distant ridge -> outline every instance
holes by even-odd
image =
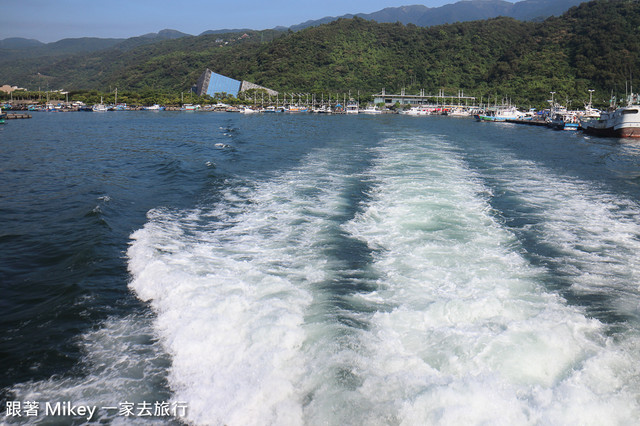
[[[205,35],[225,34],[226,33],[240,33],[252,31],[256,31],[255,30],[244,28],[246,29],[228,29],[212,30],[208,30],[203,32],[199,34],[200,36]],[[278,27],[277,29],[285,30],[285,32],[287,28],[283,27]]]
[[[369,14],[348,14],[336,17],[326,17],[316,20],[312,20],[289,27],[295,31],[328,23],[341,18],[349,19],[356,16],[367,20],[371,20],[383,23],[393,23],[397,22],[425,27],[450,23],[488,19],[500,16],[510,17],[524,21],[540,20],[548,17],[562,14],[570,8],[584,2],[586,0],[524,0],[516,3],[512,3],[502,0],[464,0],[458,2],[434,8],[418,5],[386,8]]]
[[[27,39],[15,38],[0,40],[0,63],[10,61],[21,58],[32,58],[50,56],[56,56],[74,54],[90,53],[111,48],[124,41],[125,39],[85,37],[81,38],[68,38],[46,44],[32,39]]]
[[[155,33],[148,33],[138,37],[150,39],[162,40],[166,40],[175,39],[187,36],[191,36],[190,34],[184,33],[176,30],[170,29],[165,29]]]
[[[357,17],[382,23],[393,23],[397,22],[425,27],[449,23],[488,19],[500,16],[510,17],[524,21],[534,21],[562,14],[570,8],[586,1],[584,0],[525,0],[514,3],[502,0],[465,0],[433,8],[422,5],[412,5],[397,7],[389,7],[369,14],[361,13],[336,16],[329,16],[314,20],[310,20],[289,27],[279,26],[272,29],[279,31],[299,30],[328,23],[341,18],[349,19]],[[165,29],[155,33],[150,33],[125,39],[104,39],[118,42],[106,42],[114,45],[122,41],[124,49],[152,42],[175,39],[193,35],[170,29]],[[35,39],[17,38],[8,38],[0,41],[0,49],[29,49],[49,46],[54,43],[43,43]],[[247,32],[254,29],[242,28],[244,29],[229,29],[207,30],[198,35],[204,35]],[[74,44],[68,40],[101,40],[96,38],[88,38],[66,39],[68,44]],[[96,44],[96,50],[101,49],[104,45]]]
[[[271,31],[296,31],[332,22],[342,18],[350,19],[356,17],[381,23],[393,23],[412,24],[422,27],[427,27],[449,23],[490,19],[500,16],[510,17],[523,21],[540,21],[550,16],[562,14],[572,7],[584,2],[583,0],[524,0],[513,4],[503,0],[464,0],[455,3],[433,8],[422,5],[413,5],[397,7],[390,7],[371,13],[348,14],[337,17],[326,17],[316,20],[312,20],[288,27],[276,27]],[[141,46],[193,36],[173,29],[164,29],[156,33],[149,33],[125,39],[121,38],[98,38],[94,37],[68,38],[49,43],[43,43],[37,40],[17,37],[0,40],[0,63],[7,63],[19,59],[51,57],[97,52],[108,49],[115,49],[125,52]],[[246,29],[225,29],[204,31],[198,36],[239,33],[248,33],[256,30]]]
[[[43,46],[46,44],[34,39],[30,39],[15,37],[13,38],[7,38],[3,40],[0,40],[0,49],[14,49],[29,48]]]

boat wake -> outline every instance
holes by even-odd
[[[638,206],[589,183],[556,174],[539,165],[501,153],[481,159],[486,167],[475,167],[468,153],[447,137],[406,130],[355,146],[336,141],[311,150],[291,169],[265,172],[262,178],[228,177],[201,206],[189,209],[156,208],[148,212],[148,222],[133,234],[127,253],[131,290],[152,309],[154,316],[136,315],[108,321],[81,339],[87,354],[77,374],[17,385],[13,390],[19,400],[70,400],[92,404],[164,400],[188,405],[184,421],[190,424],[266,425],[341,424],[633,424],[640,415],[640,370],[637,285],[640,266],[634,256],[639,247]],[[96,420],[116,423],[125,420],[113,413],[100,412]]]
[[[348,167],[334,167],[346,153],[328,149],[312,152],[301,167],[261,183],[234,183],[215,208],[189,211],[152,210],[147,226],[135,233],[129,255],[133,289],[159,313],[156,328],[173,360],[169,380],[176,399],[190,402],[189,420],[201,424],[314,424],[445,424],[456,423],[563,424],[574,422],[589,424],[624,423],[638,417],[639,364],[631,349],[639,342],[635,331],[611,338],[606,325],[545,286],[554,271],[530,262],[517,233],[501,224],[491,204],[491,190],[445,138],[408,135],[389,139],[367,151],[373,162],[371,168],[354,177]],[[556,211],[515,182],[526,203],[535,203],[547,229],[541,236],[551,244],[564,245],[564,237],[554,225],[553,217],[565,217],[580,208],[580,187],[568,192],[573,208],[569,211]],[[354,206],[347,187],[355,180],[370,182],[368,192]],[[539,197],[558,201],[568,188],[548,190],[549,180],[541,182]],[[349,267],[348,247],[363,254],[368,262]],[[561,258],[577,258],[589,276],[588,259],[570,251]],[[606,229],[592,229],[593,235],[605,235]]]

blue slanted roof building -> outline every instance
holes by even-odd
[[[208,95],[213,97],[217,93],[225,93],[237,97],[240,92],[252,89],[261,89],[266,90],[269,95],[277,95],[277,92],[249,82],[236,80],[213,72],[209,69],[205,70],[198,80],[196,87],[196,92],[198,96]]]

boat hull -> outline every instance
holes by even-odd
[[[636,106],[630,106],[628,107],[620,108],[614,112],[603,114],[600,120],[593,120],[582,122],[581,127],[585,133],[591,134],[599,136],[625,138],[640,138],[640,107]]]

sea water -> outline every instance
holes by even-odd
[[[630,140],[601,139],[503,123],[482,123],[450,117],[269,115],[172,112],[117,112],[104,114],[42,114],[0,127],[0,241],[2,422],[60,424],[87,422],[77,411],[62,413],[62,407],[96,407],[92,420],[117,424],[291,425],[634,424],[640,416],[640,262],[640,145]]]

